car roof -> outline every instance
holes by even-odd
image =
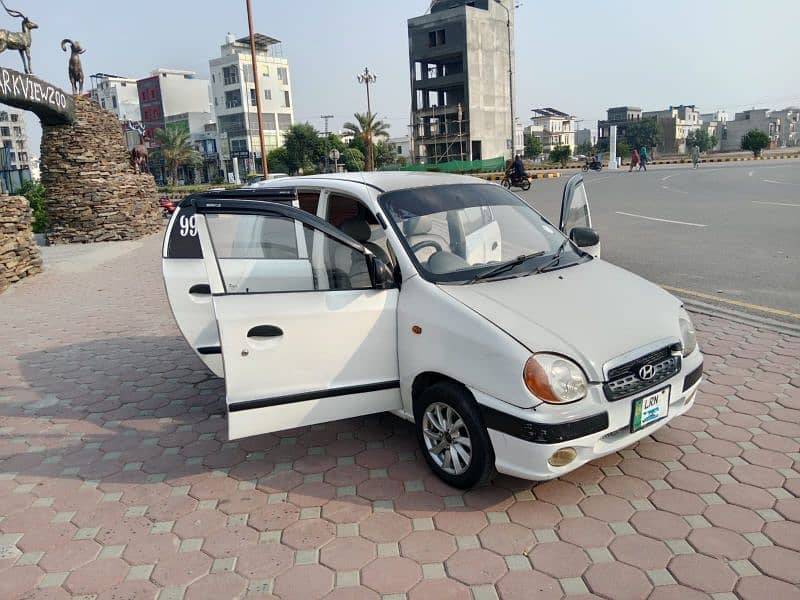
[[[377,172],[354,172],[291,177],[263,182],[260,188],[264,189],[272,186],[281,187],[292,185],[299,187],[315,183],[324,185],[325,181],[337,181],[359,183],[369,186],[384,192],[414,188],[453,184],[488,184],[485,180],[472,176],[428,172],[394,171],[381,171]]]

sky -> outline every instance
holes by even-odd
[[[582,127],[594,127],[609,106],[634,105],[650,111],[680,104],[695,104],[704,112],[800,105],[800,80],[798,76],[800,0],[672,0],[668,1],[574,0],[567,2],[523,0],[516,12],[516,113],[527,124],[533,108],[548,106],[576,115]],[[406,20],[426,12],[430,0],[253,0],[255,30],[281,40],[283,53],[290,61],[296,122],[310,122],[321,130],[323,113],[335,115],[329,127],[337,129],[357,111],[366,112],[365,92],[355,77],[366,66],[379,77],[372,89],[372,110],[391,125],[392,136],[405,135],[408,130],[410,95]],[[139,78],[159,67],[193,70],[208,78],[208,59],[218,56],[227,31],[239,37],[248,33],[245,0],[138,0],[124,3],[114,0],[5,0],[7,7],[24,12],[40,26],[33,33],[32,64],[35,75],[68,91],[67,54],[60,50],[60,40],[65,37],[79,40],[87,51],[82,57],[88,89],[90,73],[104,72]],[[40,129],[37,118],[28,112],[26,119],[32,156],[38,155]],[[18,52],[0,54],[1,65],[22,71]],[[0,11],[0,27],[18,31],[21,22]]]

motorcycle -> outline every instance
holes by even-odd
[[[587,158],[586,163],[583,167],[583,172],[588,172],[590,169],[598,172],[602,170],[602,162],[594,159],[593,158],[590,162]]]
[[[507,189],[511,189],[513,187],[518,187],[525,191],[529,190],[531,187],[531,178],[528,176],[521,177],[517,177],[510,173],[506,173],[502,182],[503,187]]]

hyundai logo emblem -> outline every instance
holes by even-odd
[[[653,378],[656,374],[656,370],[654,366],[649,364],[642,366],[638,372],[640,379],[644,380],[648,380]]]

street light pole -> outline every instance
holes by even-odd
[[[249,35],[249,41],[251,53],[252,67],[255,91],[256,99],[257,119],[259,130],[259,137],[262,160],[262,167],[264,178],[268,179],[268,172],[267,157],[263,130],[261,100],[256,54],[252,8],[252,0],[246,0],[246,4],[248,17]]]
[[[372,118],[369,85],[376,83],[377,76],[369,71],[368,67],[365,67],[364,72],[358,75],[357,78],[358,82],[366,86],[367,104],[368,107],[367,116],[370,122]],[[372,131],[367,138],[367,160],[368,170],[372,170],[374,167],[373,160]]]
[[[334,115],[325,114],[320,117],[324,122],[325,156],[325,172],[327,173],[329,169],[329,159],[328,155],[329,145],[329,132],[328,125],[329,119],[334,118]]]
[[[512,51],[510,9],[503,4],[502,0],[495,0],[495,2],[503,8],[507,14],[507,34],[508,38],[509,82],[510,106],[510,118],[511,128],[510,133],[511,155],[512,161],[514,157],[515,120],[514,115],[513,73],[513,68]]]

